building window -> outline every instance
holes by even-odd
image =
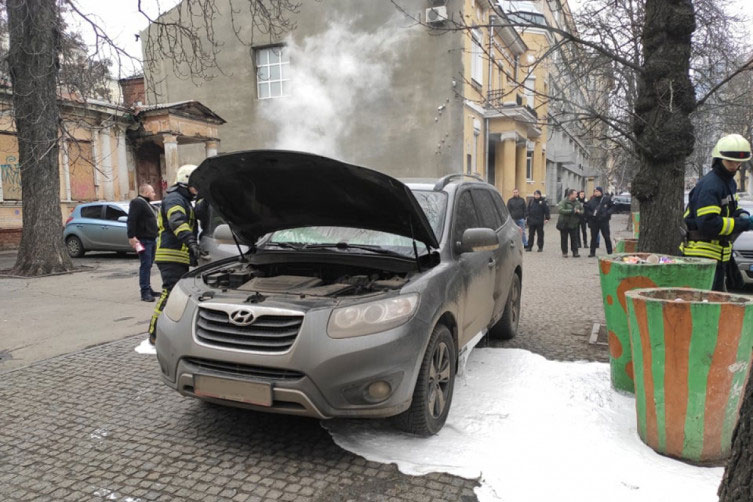
[[[472,37],[471,69],[471,76],[472,80],[481,85],[483,85],[483,50],[481,45],[482,41],[482,34],[480,30],[475,29],[471,31]]]
[[[535,88],[535,77],[531,75],[525,80],[524,87],[525,87],[524,91],[526,98],[526,105],[531,108],[534,108],[535,104],[534,102],[535,96],[534,90]]]
[[[257,74],[257,95],[258,99],[266,99],[279,97],[287,95],[289,91],[289,56],[284,46],[274,46],[274,47],[255,49]]]
[[[526,160],[526,177],[527,181],[533,181],[533,151],[529,150],[527,151]]]

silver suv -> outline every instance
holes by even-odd
[[[249,246],[242,255],[207,264],[189,273],[175,286],[157,325],[156,348],[164,382],[182,394],[230,406],[320,418],[345,417],[394,417],[403,430],[425,436],[441,430],[450,408],[458,361],[485,335],[508,339],[517,333],[521,299],[522,247],[520,230],[510,218],[498,192],[482,180],[461,175],[404,183],[382,173],[314,155],[287,151],[248,151],[206,158],[190,179],[228,225],[239,245]]]

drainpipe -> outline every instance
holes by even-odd
[[[489,28],[488,33],[489,37],[488,48],[489,59],[487,89],[487,108],[490,100],[492,85],[492,64],[493,60],[492,35],[493,30],[492,26],[496,20],[496,16],[490,15],[489,18]],[[485,170],[487,181],[489,181],[489,135],[489,119],[485,115],[484,120],[485,135],[484,150],[485,154],[484,159]],[[496,175],[495,177],[495,186],[496,184]]]

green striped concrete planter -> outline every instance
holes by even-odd
[[[732,432],[737,421],[753,349],[753,300],[745,297],[714,292],[686,289],[659,288],[634,290],[627,293],[632,354],[634,365],[638,432],[644,442],[659,453],[700,463],[718,461],[730,455]]]
[[[679,262],[672,264],[634,264],[622,262],[623,257],[629,256],[648,257],[649,253],[630,253],[600,257],[599,262],[601,288],[608,334],[612,385],[617,389],[629,392],[634,392],[632,359],[630,351],[630,340],[628,328],[625,294],[628,290],[651,287],[687,287],[706,290],[711,289],[716,266],[716,261],[702,258],[671,257]]]
[[[638,239],[622,239],[617,242],[615,248],[615,253],[633,253],[637,252]]]
[[[632,215],[633,227],[633,235],[635,239],[639,239],[640,229],[640,213],[638,212],[632,212],[631,215]]]

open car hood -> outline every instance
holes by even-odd
[[[274,150],[252,150],[219,155],[205,159],[190,177],[190,184],[199,190],[200,197],[207,199],[229,225],[235,234],[247,244],[253,244],[262,236],[270,232],[291,228],[314,226],[331,226],[360,228],[391,233],[415,239],[433,248],[440,247],[424,212],[408,187],[396,179],[379,172],[308,153]]]

